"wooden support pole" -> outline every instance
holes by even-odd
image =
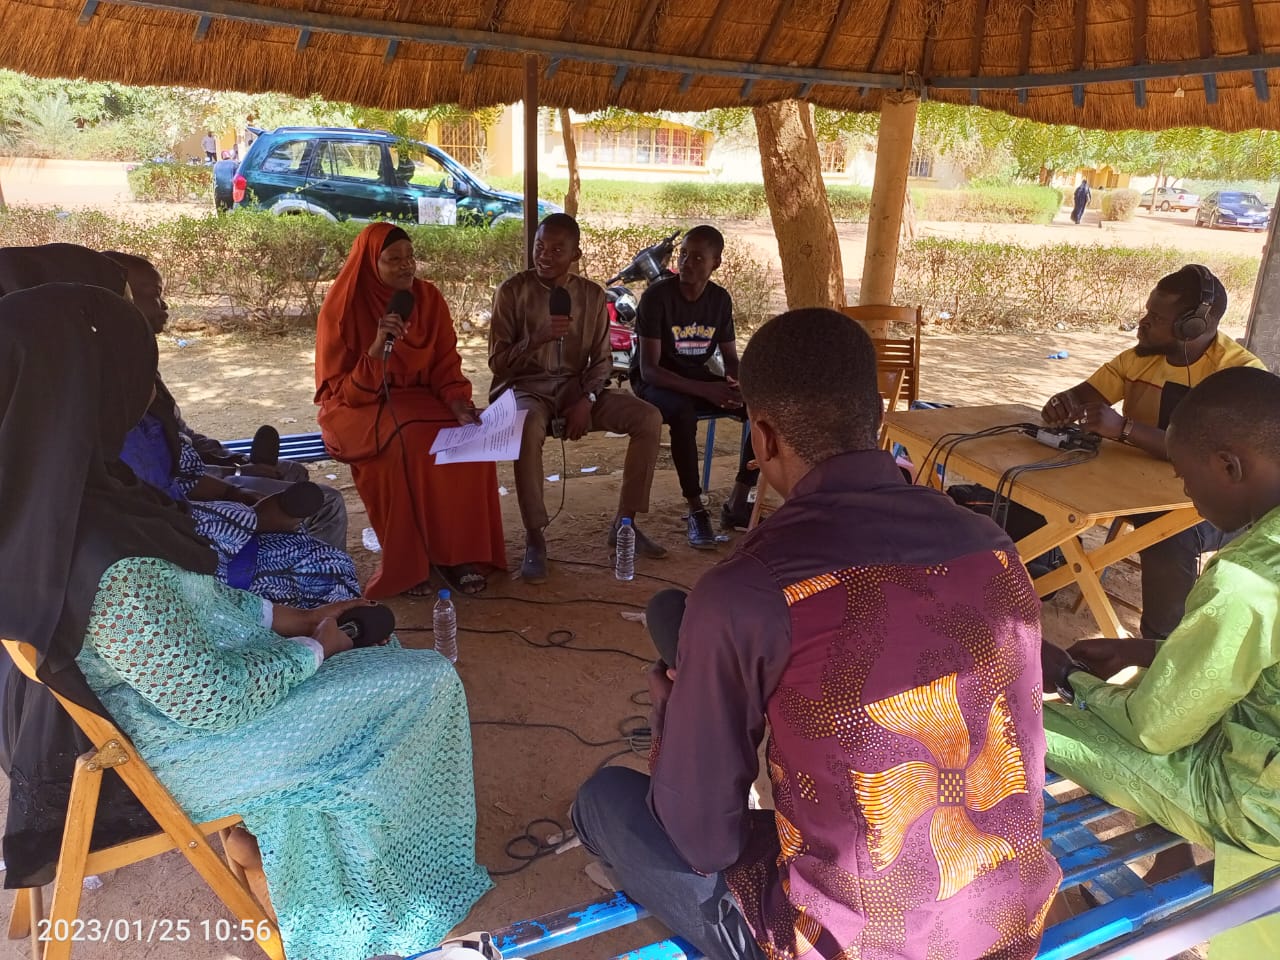
[[[524,218],[526,249],[526,268],[533,267],[533,244],[538,225],[537,195],[538,191],[538,91],[539,71],[538,58],[534,55],[527,55],[525,59],[524,122]]]
[[[1272,216],[1256,284],[1246,332],[1246,347],[1261,359],[1274,372],[1280,371],[1280,247],[1277,243],[1276,218]]]
[[[864,265],[858,303],[885,305],[892,304],[899,240],[916,117],[919,101],[915,95],[907,93],[886,94],[882,98],[881,114]],[[887,337],[886,331],[869,331],[873,337]]]

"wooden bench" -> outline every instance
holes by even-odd
[[[1092,828],[1119,811],[1089,793],[1060,800],[1074,785],[1050,774],[1045,793],[1044,836],[1064,872],[1063,889],[1082,887],[1099,905],[1046,929],[1037,960],[1068,960],[1129,935],[1164,933],[1176,927],[1191,945],[1244,920],[1213,928],[1212,924],[1187,929],[1184,921],[1199,904],[1216,908],[1239,899],[1240,893],[1234,888],[1212,898],[1212,863],[1200,865],[1156,884],[1148,885],[1131,865],[1139,859],[1185,843],[1183,839],[1157,826],[1142,826],[1102,841]],[[493,931],[494,942],[505,958],[528,957],[629,925],[648,916],[646,910],[621,892]],[[628,960],[693,960],[701,955],[689,943],[673,936],[620,955]],[[1241,885],[1253,898],[1254,916],[1263,915],[1280,904],[1280,871],[1280,867]],[[1172,956],[1181,946],[1167,954],[1126,952],[1125,958]]]

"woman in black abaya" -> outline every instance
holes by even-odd
[[[39,676],[47,685],[88,708],[106,714],[75,664],[102,573],[116,561],[127,556],[158,556],[195,572],[212,573],[216,556],[185,515],[167,498],[139,482],[117,458],[123,439],[150,402],[157,348],[143,318],[126,300],[104,289],[74,284],[50,284],[0,298],[0,503],[6,504],[0,522],[0,636],[31,643],[39,655]],[[4,845],[5,887],[39,886],[51,880],[59,848],[75,757],[92,747],[45,688],[26,679],[6,655],[0,655],[0,761],[12,781]],[[94,849],[156,829],[153,822],[114,774],[105,779],[93,844]],[[105,364],[138,366],[123,376],[103,376]]]

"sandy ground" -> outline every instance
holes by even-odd
[[[575,562],[555,564],[550,582],[538,589],[499,574],[484,601],[462,599],[459,616],[463,627],[513,630],[524,638],[463,633],[459,666],[475,719],[567,724],[589,740],[612,740],[627,717],[645,713],[631,698],[644,688],[643,663],[619,654],[535,649],[554,628],[574,631],[572,646],[614,647],[647,658],[651,651],[642,627],[620,616],[665,584],[643,577],[624,585],[610,575],[604,537],[616,500],[624,441],[595,435],[567,448],[567,468],[554,448],[547,449],[547,471],[569,478],[547,486],[552,511],[565,491],[565,510],[549,531],[552,557]],[[300,338],[265,342],[213,337],[193,339],[182,349],[169,340],[162,344],[162,371],[192,424],[213,435],[244,436],[266,421],[284,433],[315,430],[310,343]],[[577,785],[618,746],[586,748],[559,731],[485,726],[474,730],[480,861],[497,871],[511,866],[503,848],[533,818],[563,819]],[[1078,381],[1129,343],[1129,336],[1118,332],[1001,338],[998,354],[986,337],[938,334],[924,340],[922,397],[950,402],[1038,401]],[[102,888],[86,894],[81,916],[103,919],[215,918],[226,914],[180,857],[175,854],[105,876]],[[502,877],[461,925],[461,930],[494,927],[591,898],[599,892],[581,873],[588,859],[580,849],[539,861],[517,876]],[[664,453],[644,528],[672,548],[668,561],[640,561],[640,572],[688,585],[716,559],[685,546],[678,484]],[[83,943],[75,952],[82,960],[103,960],[123,955],[151,960],[252,958],[256,951],[233,943],[134,946],[122,954],[119,948]],[[351,522],[350,548],[364,576],[376,559],[359,544],[367,519],[344,466],[327,461],[312,466],[313,478],[339,486],[347,496]],[[1045,635],[1062,644],[1095,632],[1086,612],[1074,613],[1075,588],[1062,591],[1044,610]],[[713,504],[726,492],[736,465],[737,429],[722,427],[713,479]],[[393,602],[406,644],[415,645],[425,638],[410,628],[429,624],[429,604],[406,599]],[[637,945],[657,930],[649,925],[599,944],[564,951],[567,957],[605,956]],[[514,496],[502,497],[510,558],[520,556],[519,521]],[[481,393],[487,385],[481,345],[464,345],[465,368]],[[1136,599],[1134,577],[1122,571],[1108,585]],[[0,957],[25,957],[25,945],[3,942]],[[1061,349],[1071,353],[1066,361],[1048,361],[1045,354]],[[499,481],[512,489],[510,466],[502,465]],[[590,477],[579,471],[592,465],[600,469]],[[0,909],[8,909],[8,893],[0,896]],[[1128,610],[1121,616],[1136,627]]]
[[[484,600],[461,599],[459,613],[462,627],[514,631],[504,635],[462,633],[459,670],[467,688],[473,720],[509,720],[514,726],[478,726],[474,731],[479,860],[495,872],[513,867],[503,848],[535,818],[563,820],[577,786],[620,745],[586,748],[563,732],[518,726],[524,723],[563,723],[590,740],[612,740],[625,719],[646,713],[632,698],[645,686],[641,660],[611,652],[574,652],[573,647],[612,647],[646,659],[652,654],[642,627],[621,615],[638,608],[665,579],[688,586],[718,557],[691,550],[683,541],[683,507],[674,473],[664,450],[644,530],[672,548],[665,562],[640,561],[637,581],[623,585],[612,578],[604,537],[616,503],[624,441],[595,434],[565,452],[548,445],[545,472],[562,476],[546,490],[553,513],[564,493],[565,509],[547,532],[555,564],[549,584],[534,589],[507,575],[496,575]],[[259,342],[196,333],[162,338],[161,371],[191,423],[213,436],[248,436],[261,423],[272,423],[283,433],[314,431],[312,342],[303,336]],[[998,351],[984,335],[928,334],[924,340],[921,397],[954,403],[1036,402],[1080,380],[1132,341],[1119,331],[1000,337]],[[214,919],[228,915],[179,856],[171,855],[103,877],[102,888],[86,892],[80,916],[101,919]],[[579,849],[538,861],[519,874],[500,878],[458,929],[493,928],[595,897],[600,893],[582,873],[589,858]],[[952,235],[1015,234],[1029,243],[1072,237],[1084,242],[1175,243],[1201,250],[1210,242],[1257,255],[1262,239],[1253,234],[1196,231],[1182,215],[1143,215],[1134,223],[1099,230],[1062,224],[1039,227],[924,225]],[[260,956],[255,949],[232,943],[203,942],[120,946],[79,944],[75,955],[82,960],[135,957],[151,960],[227,960]],[[367,519],[344,465],[328,462],[312,465],[312,478],[342,488],[351,514],[349,547],[365,577],[376,559],[359,544]],[[1069,587],[1043,608],[1044,634],[1061,645],[1097,632],[1087,612],[1072,612],[1078,592]],[[652,940],[660,931],[652,921],[561,953],[567,958],[607,956]],[[716,511],[736,469],[737,428],[721,425],[710,502]],[[406,599],[393,602],[406,645],[422,643],[426,635],[412,629],[430,623],[429,603]],[[474,339],[463,344],[464,367],[480,396],[488,389],[483,343]],[[517,562],[522,548],[515,496],[502,497],[509,558]],[[863,228],[845,226],[841,231],[848,274],[861,262]],[[1110,589],[1136,600],[1137,588],[1133,573],[1121,570],[1107,582]],[[554,629],[574,632],[568,649],[537,649]],[[774,237],[765,227],[743,229],[770,256]],[[0,958],[25,957],[26,944],[0,941]],[[514,489],[509,465],[499,467],[503,487]],[[1069,360],[1048,361],[1047,353],[1069,350]],[[0,891],[0,910],[7,912],[12,896]],[[1133,629],[1137,617],[1121,608],[1121,618]]]

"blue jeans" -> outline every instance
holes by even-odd
[[[1200,571],[1199,563],[1201,554],[1220,549],[1239,533],[1224,533],[1205,520],[1196,525],[1140,552],[1142,597],[1141,636],[1147,639],[1164,639],[1176,628],[1184,616],[1186,599]],[[1136,525],[1141,526],[1159,518],[1163,514],[1152,514],[1132,518]]]
[[[697,438],[698,415],[707,413],[722,414],[726,412],[699,398],[641,382],[632,386],[636,395],[659,410],[670,431],[670,454],[680,482],[682,495],[686,498],[700,497],[705,491],[701,490]],[[746,465],[755,457],[749,434],[740,451],[739,469],[734,482],[754,487],[759,475],[758,469],[751,469]],[[743,410],[731,415],[744,421],[747,413]]]
[[[573,824],[584,846],[600,860],[620,888],[669,928],[672,933],[688,941],[710,960],[763,960],[763,954],[721,873],[702,876],[685,863],[647,805],[650,777],[626,767],[605,767],[589,778],[579,791],[572,810]]]

